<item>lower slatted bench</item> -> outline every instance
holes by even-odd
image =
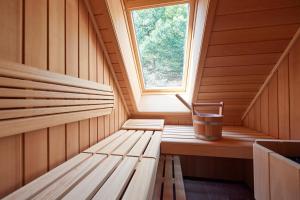
[[[243,127],[223,127],[223,139],[216,141],[206,141],[200,140],[195,137],[193,127],[191,126],[171,126],[165,126],[163,132],[161,144],[161,153],[166,154],[182,155],[203,156],[215,157],[234,158],[249,159],[253,159],[253,144],[256,139],[268,139],[273,138],[265,134],[259,133],[253,130]]]
[[[151,199],[154,187],[158,162],[159,161],[161,133],[160,131],[126,130],[121,130],[96,144],[78,155],[55,168],[44,175],[36,179],[3,199],[121,199]]]
[[[154,190],[153,199],[157,200],[161,199],[168,200],[185,200],[186,198],[184,186],[182,173],[180,161],[179,156],[167,155],[161,155],[160,158],[157,171],[156,178],[155,188]]]

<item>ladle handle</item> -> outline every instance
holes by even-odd
[[[174,95],[187,107],[191,112],[192,110],[192,109],[191,105],[187,102],[178,94]]]

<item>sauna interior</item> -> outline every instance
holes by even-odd
[[[110,200],[117,199],[140,200],[147,199],[162,200],[300,200],[300,0],[0,0],[0,199],[99,199]]]

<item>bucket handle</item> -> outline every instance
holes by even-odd
[[[208,106],[214,106],[219,107],[219,115],[223,115],[223,113],[224,103],[222,102],[218,103],[192,103],[192,112],[194,116],[195,114],[195,107],[199,107],[203,106],[201,107]]]

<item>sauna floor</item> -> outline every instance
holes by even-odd
[[[246,185],[242,183],[231,182],[221,181],[203,180],[197,179],[197,180],[185,178],[184,181],[185,189],[187,200],[242,200],[254,200],[253,191]]]

